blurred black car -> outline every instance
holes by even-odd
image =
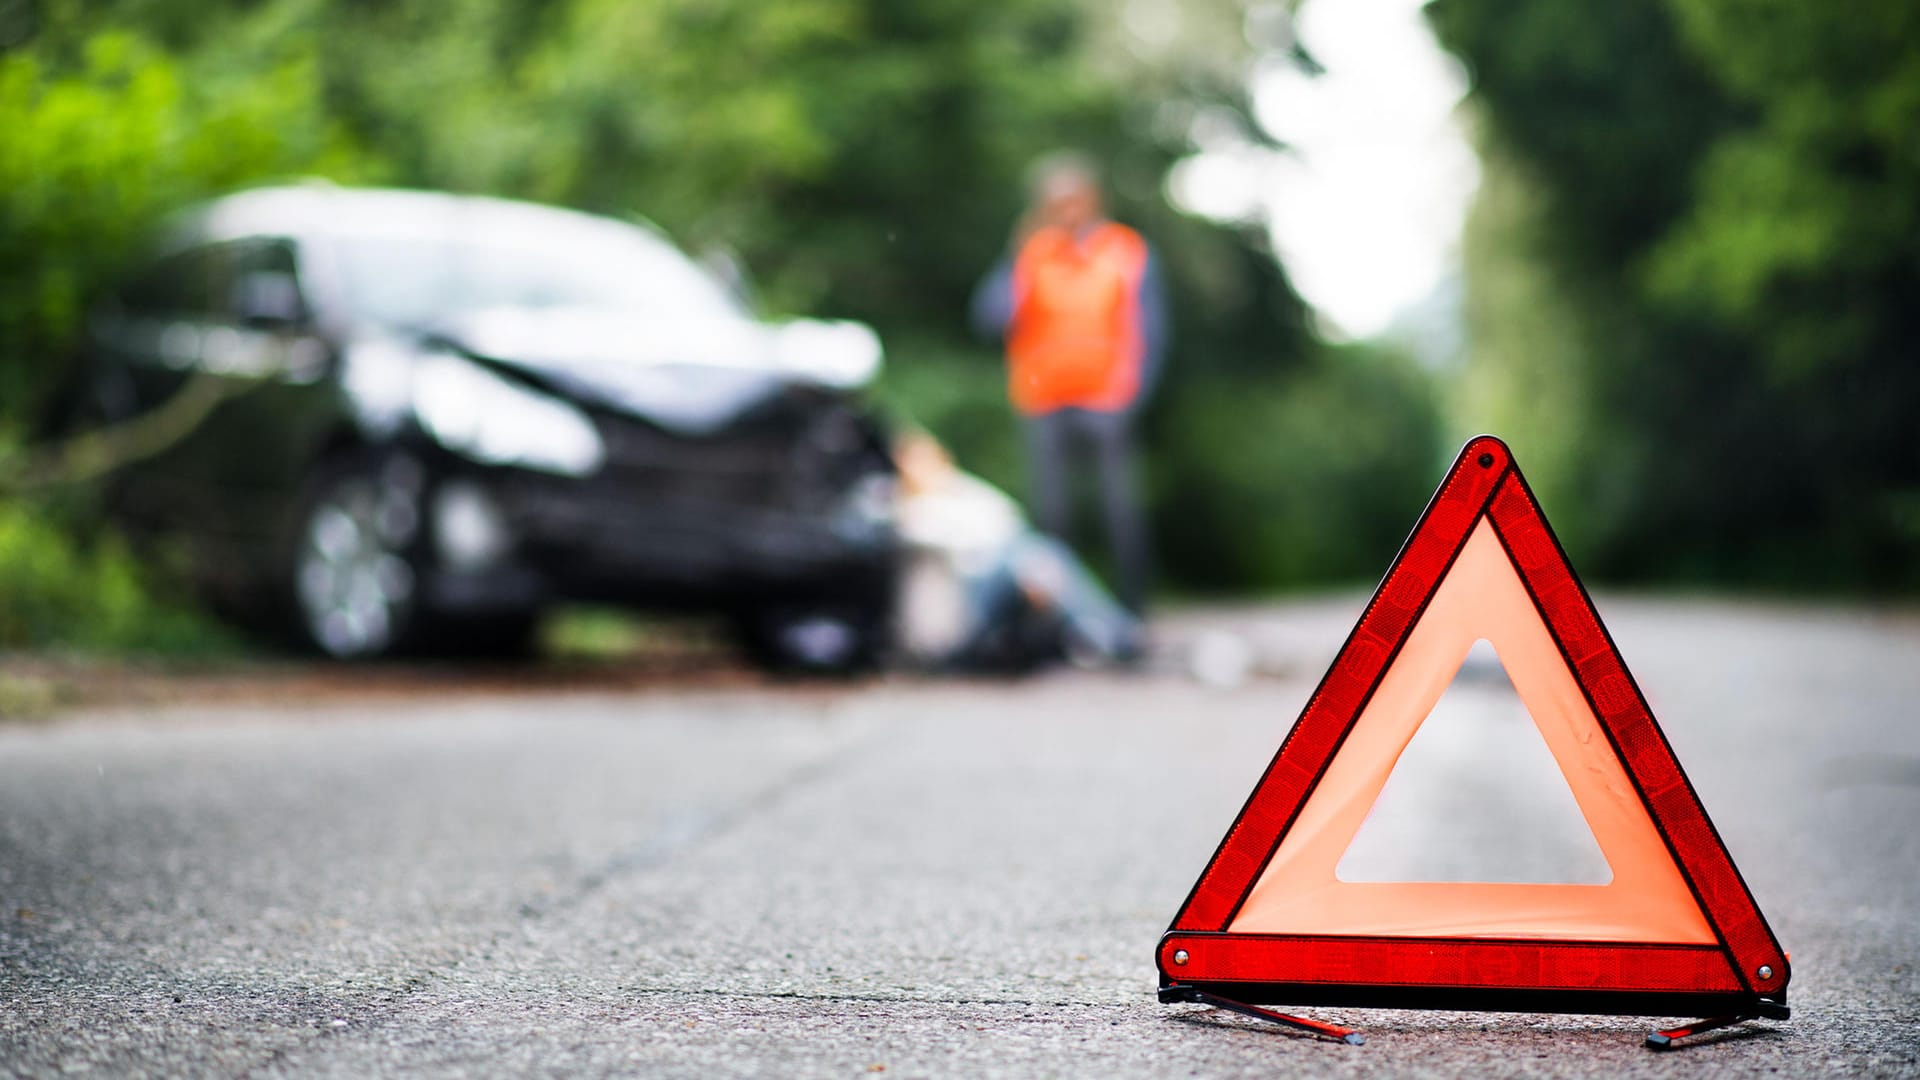
[[[856,398],[880,364],[878,339],[858,323],[758,323],[732,294],[653,229],[541,206],[431,193],[305,186],[252,191],[209,204],[179,219],[148,262],[91,312],[86,364],[64,410],[68,427],[109,423],[152,411],[194,377],[218,379],[235,389],[184,441],[116,475],[109,505],[135,532],[184,535],[196,576],[222,611],[291,631],[308,645],[338,657],[507,647],[523,642],[542,609],[559,599],[729,612],[764,661],[836,669],[871,661],[884,633],[893,577],[892,468],[882,434]]]

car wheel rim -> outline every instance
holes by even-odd
[[[312,508],[304,530],[297,572],[297,590],[309,634],[324,651],[339,657],[376,655],[392,647],[413,596],[415,575],[401,552],[406,530],[394,528],[396,516],[369,482],[350,481],[335,488]]]
[[[805,667],[827,670],[840,668],[851,662],[859,646],[859,635],[855,628],[845,620],[831,615],[812,615],[787,623],[778,630],[778,639],[785,654]]]

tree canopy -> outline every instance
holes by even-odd
[[[1146,419],[1159,542],[1174,581],[1199,588],[1271,587],[1364,578],[1385,562],[1434,478],[1443,427],[1508,435],[1584,568],[1605,578],[1867,587],[1920,586],[1920,363],[1920,140],[1920,9],[1905,0],[1861,0],[1842,16],[1802,0],[1434,0],[1427,9],[1441,42],[1467,65],[1485,178],[1466,236],[1468,359],[1463,372],[1421,370],[1389,347],[1326,345],[1260,231],[1182,214],[1165,195],[1168,167],[1193,149],[1197,119],[1264,139],[1248,105],[1247,72],[1295,47],[1248,31],[1279,8],[1233,0],[1166,2],[895,0],[44,0],[0,9],[0,435],[20,428],[69,360],[85,307],[147,226],[182,203],[262,182],[314,177],[505,195],[656,221],[691,251],[725,250],[744,263],[769,314],[819,313],[870,320],[889,346],[882,403],[948,440],[962,463],[1018,491],[1020,452],[992,348],[965,337],[963,311],[973,282],[1004,250],[1032,159],[1071,146],[1106,161],[1117,214],[1146,232],[1171,280],[1178,333],[1165,387]]]
[[[1915,298],[1920,281],[1920,8],[1900,0],[1871,0],[1839,10],[1798,0],[1628,0],[1599,6],[1571,0],[1436,0],[1428,9],[1442,41],[1468,64],[1488,157],[1488,177],[1468,240],[1472,358],[1464,400],[1472,420],[1513,429],[1541,448],[1543,496],[1595,568],[1619,576],[1909,588],[1920,583],[1920,371]]]

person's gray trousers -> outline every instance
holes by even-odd
[[[1151,576],[1150,538],[1138,488],[1131,415],[1124,411],[1112,412],[1067,408],[1026,418],[1032,513],[1041,530],[1072,546],[1073,504],[1071,482],[1077,457],[1090,450],[1097,470],[1105,529],[1118,576],[1114,589],[1125,606],[1136,613],[1144,609]]]

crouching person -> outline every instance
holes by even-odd
[[[982,480],[959,469],[932,436],[917,432],[901,438],[894,452],[899,469],[899,527],[906,549],[899,599],[899,633],[902,652],[915,665],[938,670],[1022,672],[1063,658],[1085,667],[1131,663],[1142,655],[1141,631],[1137,620],[1115,601],[1062,543],[1031,528],[1012,499]]]

